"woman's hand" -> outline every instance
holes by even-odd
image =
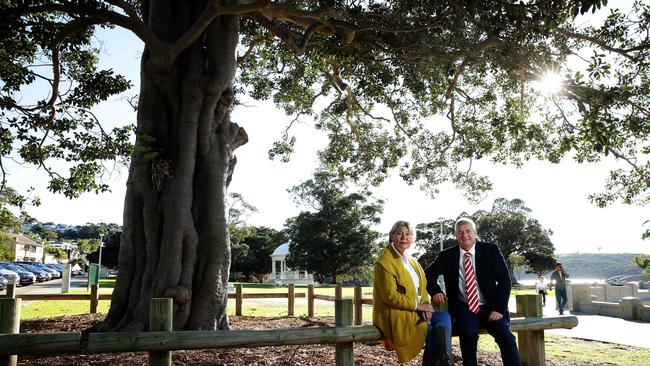
[[[435,311],[432,304],[426,303],[420,303],[422,304],[418,304],[416,310],[424,312],[428,312],[430,313]]]
[[[420,303],[422,304],[418,304],[416,310],[421,312],[424,321],[427,322],[431,319],[432,315],[432,314],[435,310],[431,304],[427,303]]]

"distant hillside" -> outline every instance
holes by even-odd
[[[570,254],[562,254],[558,255],[558,261],[562,262],[564,267],[573,279],[605,279],[617,275],[635,275],[640,274],[640,269],[631,263],[631,259],[639,254],[622,253],[618,254],[601,253],[603,254],[591,253],[574,253]],[[535,278],[535,275],[525,274],[524,271],[519,271],[514,274],[520,280],[531,279]]]

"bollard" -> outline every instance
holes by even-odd
[[[536,331],[522,331],[518,332],[518,339],[519,347],[522,363],[527,366],[545,366],[544,330]],[[524,317],[543,317],[541,295],[535,294],[527,295],[516,295],[517,314]]]
[[[295,284],[289,284],[288,287],[288,316],[294,316],[294,312],[295,294]]]
[[[173,331],[173,302],[171,298],[152,298],[150,303],[149,330],[152,331]],[[153,351],[149,353],[149,366],[172,366],[172,351]]]
[[[70,288],[71,276],[71,268],[69,263],[64,264],[64,268],[62,276],[62,281],[61,294],[65,294],[69,293]]]
[[[99,284],[95,283],[96,284],[91,284],[91,288],[90,309],[90,313],[95,315],[98,311],[99,297]]]
[[[236,301],[235,303],[236,307],[235,311],[235,315],[240,316],[242,315],[242,284],[240,283],[236,283],[235,286]]]
[[[354,289],[354,325],[361,325],[362,323],[362,287],[360,286],[355,286]]]
[[[308,317],[314,317],[314,286],[315,285],[312,284],[308,285],[308,299],[307,297],[308,305]]]
[[[335,298],[337,299],[341,299],[343,298],[342,293],[342,286],[338,284],[335,287]]]
[[[9,298],[0,299],[0,333],[5,334],[12,334],[19,333],[21,312],[21,299]],[[15,366],[17,363],[17,355],[8,355],[6,356],[0,356],[0,366]]]
[[[343,327],[352,325],[353,308],[352,299],[335,299],[335,325],[338,327]],[[335,350],[335,362],[336,366],[354,366],[353,342],[347,343],[337,343]]]
[[[6,291],[6,297],[9,298],[15,298],[16,287],[16,283],[14,283],[8,285]]]

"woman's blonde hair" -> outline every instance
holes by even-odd
[[[411,224],[410,223],[406,221],[400,220],[395,223],[391,229],[389,233],[389,243],[391,243],[392,238],[393,234],[400,231],[405,228],[410,232],[412,236],[412,240],[415,241],[416,236],[416,232],[412,228]]]

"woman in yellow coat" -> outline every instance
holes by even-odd
[[[423,269],[415,259],[405,252],[412,244],[415,238],[415,233],[407,221],[397,221],[389,233],[390,243],[384,250],[375,263],[373,297],[373,324],[379,328],[385,338],[384,343],[387,349],[395,351],[399,362],[407,362],[417,356],[428,338],[427,347],[423,360],[424,366],[441,365],[452,365],[450,332],[451,324],[449,315],[445,312],[436,311],[430,303],[430,297],[426,290],[426,279]]]

